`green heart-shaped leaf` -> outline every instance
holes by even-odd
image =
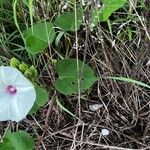
[[[93,26],[97,25],[97,23],[105,21],[110,17],[112,13],[116,11],[118,9],[122,7],[127,1],[128,0],[102,0],[103,4],[102,7],[97,9],[93,11],[90,24],[91,24],[91,27],[95,27]]]
[[[80,92],[84,92],[84,91],[89,89],[93,84],[94,82],[98,80],[98,79],[94,74],[94,73],[90,67],[79,60],[79,70],[78,72],[77,61],[76,59],[64,59],[59,62],[58,63],[56,67],[56,71],[58,74],[60,79],[56,80],[55,85],[56,89],[61,93],[67,95],[77,94],[78,92],[78,79],[80,82]],[[79,74],[79,79],[78,77]]]
[[[48,100],[48,95],[47,91],[42,87],[37,85],[35,86],[36,92],[36,97],[37,97],[33,107],[32,108],[30,112],[30,114],[36,113],[40,108],[41,107],[45,105],[48,101],[49,99]]]
[[[35,148],[35,144],[33,139],[27,132],[23,131],[18,131],[14,133],[6,133],[5,138],[4,136],[3,142],[4,143],[0,144],[0,150],[33,150]]]
[[[77,28],[77,31],[80,27],[82,23],[83,19],[83,15],[81,11],[77,11],[76,14],[77,20],[75,20],[75,12],[68,12],[61,15],[57,18],[56,17],[55,23],[54,21],[55,26],[59,27],[64,31],[76,31]]]
[[[55,33],[53,25],[51,22],[45,22],[43,23],[38,23],[29,28],[22,33],[24,33],[24,37],[26,45],[28,51],[33,54],[37,54],[43,51],[46,47],[53,42],[55,35]]]

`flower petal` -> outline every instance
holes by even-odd
[[[8,100],[8,102],[4,104],[4,105],[0,110],[0,121],[5,121],[10,120],[10,108],[9,110],[10,106],[9,108],[10,104],[9,106],[9,99],[5,99]],[[0,103],[1,103],[1,102],[0,101]]]
[[[7,66],[0,66],[0,83],[5,86],[9,83],[11,84],[13,81],[14,83],[17,78],[20,73],[21,75],[21,72],[18,72],[20,71],[15,68]]]
[[[4,108],[2,107],[6,107],[4,106],[8,104],[10,100],[10,96],[4,92],[0,92],[0,111]],[[0,113],[0,115],[1,115],[1,114]]]
[[[11,114],[11,120],[19,122],[17,121],[19,121],[26,117],[26,116],[31,109],[34,104],[36,97],[36,93],[34,87],[26,87],[28,88],[24,88],[18,89],[16,97],[12,100],[11,106],[10,106],[12,111]]]

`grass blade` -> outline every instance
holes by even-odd
[[[63,110],[69,114],[74,117],[76,117],[76,116],[63,106],[58,99],[59,98],[56,98],[56,102],[59,107]]]
[[[106,77],[104,78],[110,79],[122,81],[130,83],[139,85],[145,87],[149,88],[150,90],[150,86],[140,81],[135,80],[130,78],[122,77]]]

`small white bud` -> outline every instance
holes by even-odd
[[[103,136],[108,136],[109,134],[110,133],[108,129],[103,129],[102,128],[101,133]]]

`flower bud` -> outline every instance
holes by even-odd
[[[31,70],[30,69],[26,69],[28,70],[25,70],[24,74],[28,79],[32,79],[32,77],[33,75]]]
[[[57,63],[57,60],[55,59],[51,59],[51,63],[54,65],[58,64]]]
[[[10,66],[16,68],[18,68],[20,64],[20,61],[17,59],[13,57],[14,58],[11,58],[10,62]]]
[[[27,66],[23,61],[19,66],[19,70],[24,73],[28,68],[28,64]]]
[[[31,65],[29,69],[32,73],[32,77],[35,78],[38,76],[38,72],[36,68],[32,65],[32,67]]]

